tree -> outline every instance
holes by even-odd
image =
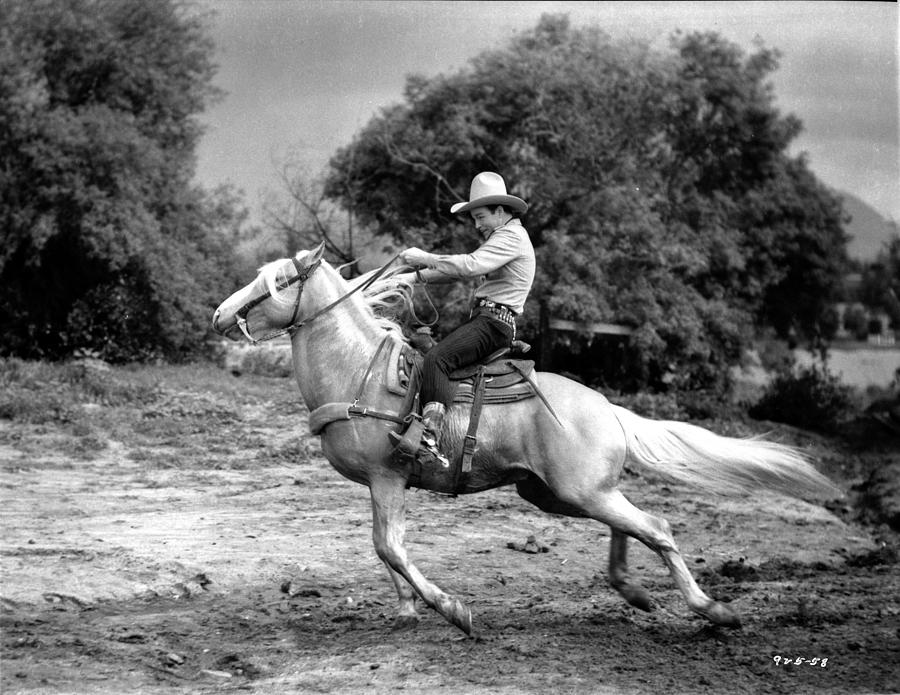
[[[290,154],[276,165],[282,186],[281,195],[271,192],[263,203],[263,223],[273,234],[260,246],[261,251],[281,250],[281,255],[292,255],[299,250],[310,248],[323,241],[330,258],[344,267],[348,276],[353,277],[360,273],[359,262],[363,253],[371,258],[384,254],[387,240],[374,236],[370,228],[358,223],[352,207],[343,207],[325,194],[323,176],[313,175],[297,157]]]
[[[863,341],[868,337],[868,315],[865,309],[862,305],[851,305],[846,309],[843,319],[843,328],[851,334],[855,339]]]
[[[173,0],[6,0],[0,7],[0,224],[4,238],[0,253],[0,279],[6,294],[0,313],[3,329],[0,352],[29,357],[62,357],[78,349],[91,349],[114,361],[162,355],[178,357],[194,353],[207,333],[210,312],[230,284],[228,237],[241,213],[237,199],[226,191],[206,192],[192,184],[194,151],[202,130],[196,117],[214,97],[212,46],[201,17],[190,6]]]
[[[544,16],[533,31],[523,33],[504,48],[483,53],[454,75],[408,78],[403,103],[382,111],[333,159],[325,193],[353,208],[358,219],[399,240],[449,252],[470,249],[475,240],[466,226],[448,215],[449,204],[465,198],[473,173],[487,169],[503,173],[516,193],[532,203],[526,220],[539,254],[539,273],[527,325],[536,329],[535,305],[545,303],[557,318],[626,322],[635,328],[630,345],[642,385],[724,386],[726,367],[738,360],[756,321],[815,334],[844,259],[840,201],[817,182],[802,158],[790,158],[785,149],[801,129],[798,119],[778,113],[767,77],[777,66],[777,52],[760,47],[751,55],[713,33],[673,35],[671,51],[655,50],[642,42],[616,42],[597,28],[572,29],[566,17]]]
[[[900,235],[894,234],[883,246],[875,261],[864,268],[862,274],[861,299],[867,306],[885,311],[890,318],[892,327],[900,330]]]

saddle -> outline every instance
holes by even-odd
[[[485,378],[486,403],[511,402],[534,396],[534,392],[528,384],[528,380],[533,372],[535,364],[533,360],[509,358],[511,351],[527,352],[531,346],[521,341],[515,341],[513,347],[496,351],[481,362],[466,366],[452,372],[450,376],[456,387],[454,402],[472,402],[479,377]],[[395,357],[397,365],[396,373],[389,374],[387,389],[397,395],[406,396],[409,401],[401,411],[407,413],[415,408],[414,398],[418,390],[418,380],[424,358],[422,352],[410,346],[403,346]]]
[[[463,489],[471,469],[477,442],[477,431],[483,404],[510,403],[533,397],[537,392],[531,378],[535,364],[533,360],[508,358],[511,348],[504,348],[492,354],[481,362],[455,370],[449,376],[455,386],[454,403],[471,403],[468,428],[463,443],[461,459],[455,463],[456,490]],[[420,351],[408,346],[399,352],[396,383],[388,384],[388,390],[405,397],[400,411],[404,419],[405,428],[391,437],[395,443],[394,458],[400,464],[412,466],[412,485],[418,478],[419,467],[415,454],[408,454],[418,450],[424,427],[421,417],[421,404],[418,397],[419,377],[424,356]],[[531,346],[516,340],[512,349],[527,353]]]

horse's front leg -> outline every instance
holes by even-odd
[[[400,476],[374,479],[370,484],[373,513],[373,535],[375,548],[379,557],[390,569],[400,596],[401,614],[415,614],[413,594],[403,584],[402,579],[415,590],[425,603],[469,635],[473,629],[470,609],[457,599],[443,592],[439,587],[427,580],[409,560],[403,543],[405,531],[405,481]]]

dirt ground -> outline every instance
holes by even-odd
[[[2,693],[384,693],[400,690],[416,693],[887,693],[900,691],[900,586],[894,533],[884,525],[862,524],[854,505],[869,470],[899,458],[888,439],[862,452],[823,437],[751,421],[731,426],[734,433],[769,432],[817,452],[824,468],[849,494],[843,504],[825,508],[783,498],[715,499],[672,485],[628,475],[621,486],[633,503],[669,520],[685,557],[705,591],[735,607],[744,620],[741,630],[716,628],[690,613],[657,557],[636,542],[631,545],[631,570],[653,594],[656,610],[647,614],[628,606],[605,582],[609,529],[594,522],[542,514],[508,488],[456,499],[410,490],[408,552],[427,577],[470,603],[476,634],[469,638],[427,608],[415,629],[393,630],[396,594],[372,546],[368,490],[337,475],[322,457],[292,379],[232,375],[215,367],[157,367],[139,372],[116,368],[109,379],[152,383],[158,394],[144,403],[87,403],[60,419],[0,420],[2,539]]]

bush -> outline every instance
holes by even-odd
[[[840,382],[839,378],[824,367],[813,365],[799,369],[797,372],[783,371],[774,378],[761,398],[749,411],[750,417],[785,423],[803,428],[832,433],[839,424],[853,415],[857,408],[852,389]]]
[[[110,406],[133,405],[145,405],[158,399],[161,393],[158,386],[122,380],[100,360],[86,360],[64,363],[48,363],[9,358],[0,360],[0,418],[35,424],[54,422],[72,422],[78,418],[81,405],[88,403]]]
[[[639,392],[632,394],[622,394],[612,393],[608,394],[610,402],[621,406],[643,417],[658,420],[688,420],[689,414],[679,403],[675,394],[663,394],[644,392]]]
[[[90,291],[76,302],[69,313],[64,333],[67,350],[74,353],[85,346],[96,346],[96,356],[104,361],[119,364],[132,361],[148,361],[161,355],[158,320],[150,308],[150,302],[133,283],[127,285],[123,283],[112,287],[102,286]]]
[[[643,392],[628,394],[616,392],[608,393],[604,391],[611,401],[643,417],[655,420],[665,420],[684,421],[734,418],[741,419],[745,411],[714,390],[684,390],[661,393]]]
[[[79,360],[58,365],[58,380],[70,387],[74,399],[80,402],[95,403],[107,406],[142,406],[156,402],[160,397],[162,392],[158,385],[124,380],[120,377],[121,372],[113,372],[101,360]]]
[[[288,341],[274,341],[256,346],[250,346],[244,343],[223,343],[217,346],[215,358],[220,365],[235,376],[239,376],[243,374],[272,377],[293,377],[292,349]]]
[[[42,391],[36,392],[18,385],[4,390],[0,397],[0,419],[11,420],[32,424],[43,424],[56,422],[68,423],[77,418],[71,403],[63,396],[57,393]]]
[[[760,365],[765,371],[776,373],[786,372],[792,369],[795,362],[795,358],[791,349],[785,341],[772,337],[768,337],[757,342],[756,347]]]

